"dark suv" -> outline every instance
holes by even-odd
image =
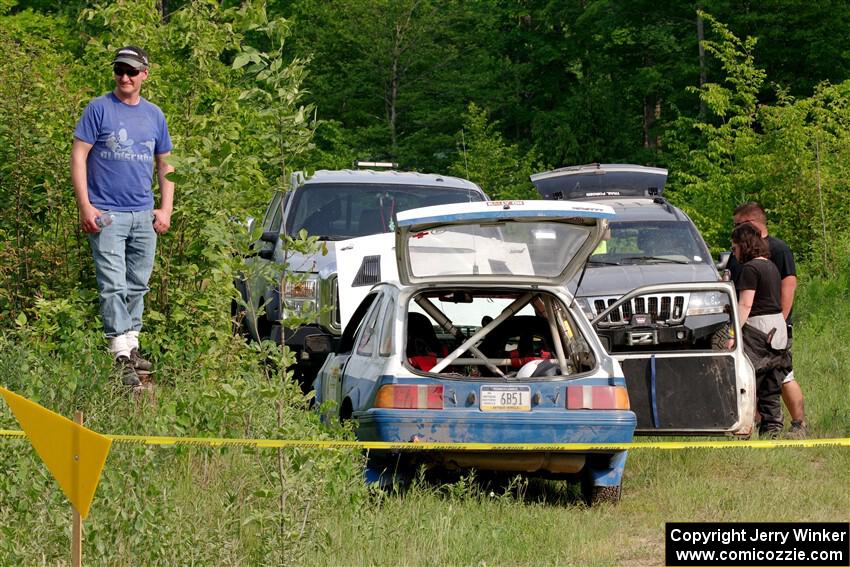
[[[647,284],[690,282],[715,282],[722,279],[704,241],[689,217],[662,197],[668,170],[627,164],[593,164],[584,166],[568,167],[533,175],[531,179],[543,197],[548,199],[591,200],[613,207],[617,216],[610,222],[610,237],[590,256],[586,271],[572,282],[570,286],[580,306],[590,319],[594,319],[628,291]],[[643,349],[711,347],[712,338],[727,318],[710,312],[715,299],[710,294],[683,294],[640,296],[605,315],[597,324],[599,334],[610,351],[630,351]]]
[[[568,288],[594,327],[605,348],[621,362],[629,390],[638,417],[638,433],[659,433],[679,431],[722,423],[730,402],[719,398],[711,405],[716,411],[712,417],[696,412],[693,397],[714,399],[721,384],[741,384],[743,375],[753,370],[734,362],[729,354],[730,324],[733,308],[717,290],[691,291],[686,284],[701,282],[717,284],[722,278],[706,245],[690,218],[662,197],[668,170],[627,164],[593,164],[583,166],[567,167],[533,175],[531,179],[543,198],[588,201],[605,204],[615,209],[615,217],[609,222],[610,234],[589,257],[585,270],[571,281]],[[656,293],[631,294],[631,289],[654,284]]]
[[[379,254],[366,255],[350,280],[341,281],[338,268],[339,253],[348,255],[373,243],[368,236],[394,233],[396,212],[425,206],[487,200],[479,186],[464,179],[440,175],[393,171],[351,170],[318,170],[310,178],[299,172],[292,175],[290,191],[274,193],[262,221],[262,235],[256,255],[246,261],[271,263],[275,277],[241,278],[235,283],[247,305],[243,318],[244,329],[255,341],[269,338],[292,348],[296,354],[296,376],[304,386],[310,383],[327,355],[328,335],[334,342],[352,313],[371,286],[383,280]],[[306,255],[284,251],[281,235],[297,236],[302,229],[324,243],[327,252]],[[290,310],[299,310],[304,304],[319,311],[318,319],[295,328],[283,328],[279,322],[283,317],[282,302]],[[284,268],[300,275],[299,281],[289,283],[282,295],[277,284]]]

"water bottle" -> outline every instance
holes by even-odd
[[[95,224],[96,224],[98,228],[102,229],[112,223],[113,219],[112,215],[108,214],[102,214],[97,216],[95,220]]]

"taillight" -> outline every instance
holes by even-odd
[[[567,386],[566,409],[603,409],[607,410],[612,409],[626,410],[630,409],[630,404],[626,387],[616,386],[602,386],[578,385],[578,386]]]
[[[443,385],[401,385],[391,384],[380,387],[376,397],[375,407],[382,408],[405,409],[443,409]]]

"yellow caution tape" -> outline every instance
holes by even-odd
[[[850,439],[764,440],[751,441],[739,440],[679,442],[539,444],[510,443],[490,444],[486,443],[376,442],[325,440],[257,439],[120,435],[104,435],[94,432],[0,386],[0,393],[24,430],[0,430],[0,437],[29,439],[33,447],[82,518],[87,515],[112,443],[119,443],[162,446],[187,446],[326,449],[363,449],[413,451],[570,452],[606,452],[639,449],[731,448],[736,447],[770,448],[784,447],[850,446]]]
[[[609,451],[649,449],[675,450],[697,448],[740,448],[827,447],[831,446],[850,447],[850,438],[843,438],[787,440],[737,440],[733,439],[712,441],[668,441],[662,442],[534,444],[520,443],[457,443],[350,441],[332,440],[252,439],[120,435],[102,435],[115,443],[166,446],[252,447],[257,448],[348,449],[402,450],[411,451],[530,451],[534,452],[551,451]],[[25,438],[24,431],[0,429],[0,437]]]

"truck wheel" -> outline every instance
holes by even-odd
[[[734,338],[731,327],[728,323],[723,325],[712,334],[711,343],[712,350],[730,350],[728,346],[728,341]]]

